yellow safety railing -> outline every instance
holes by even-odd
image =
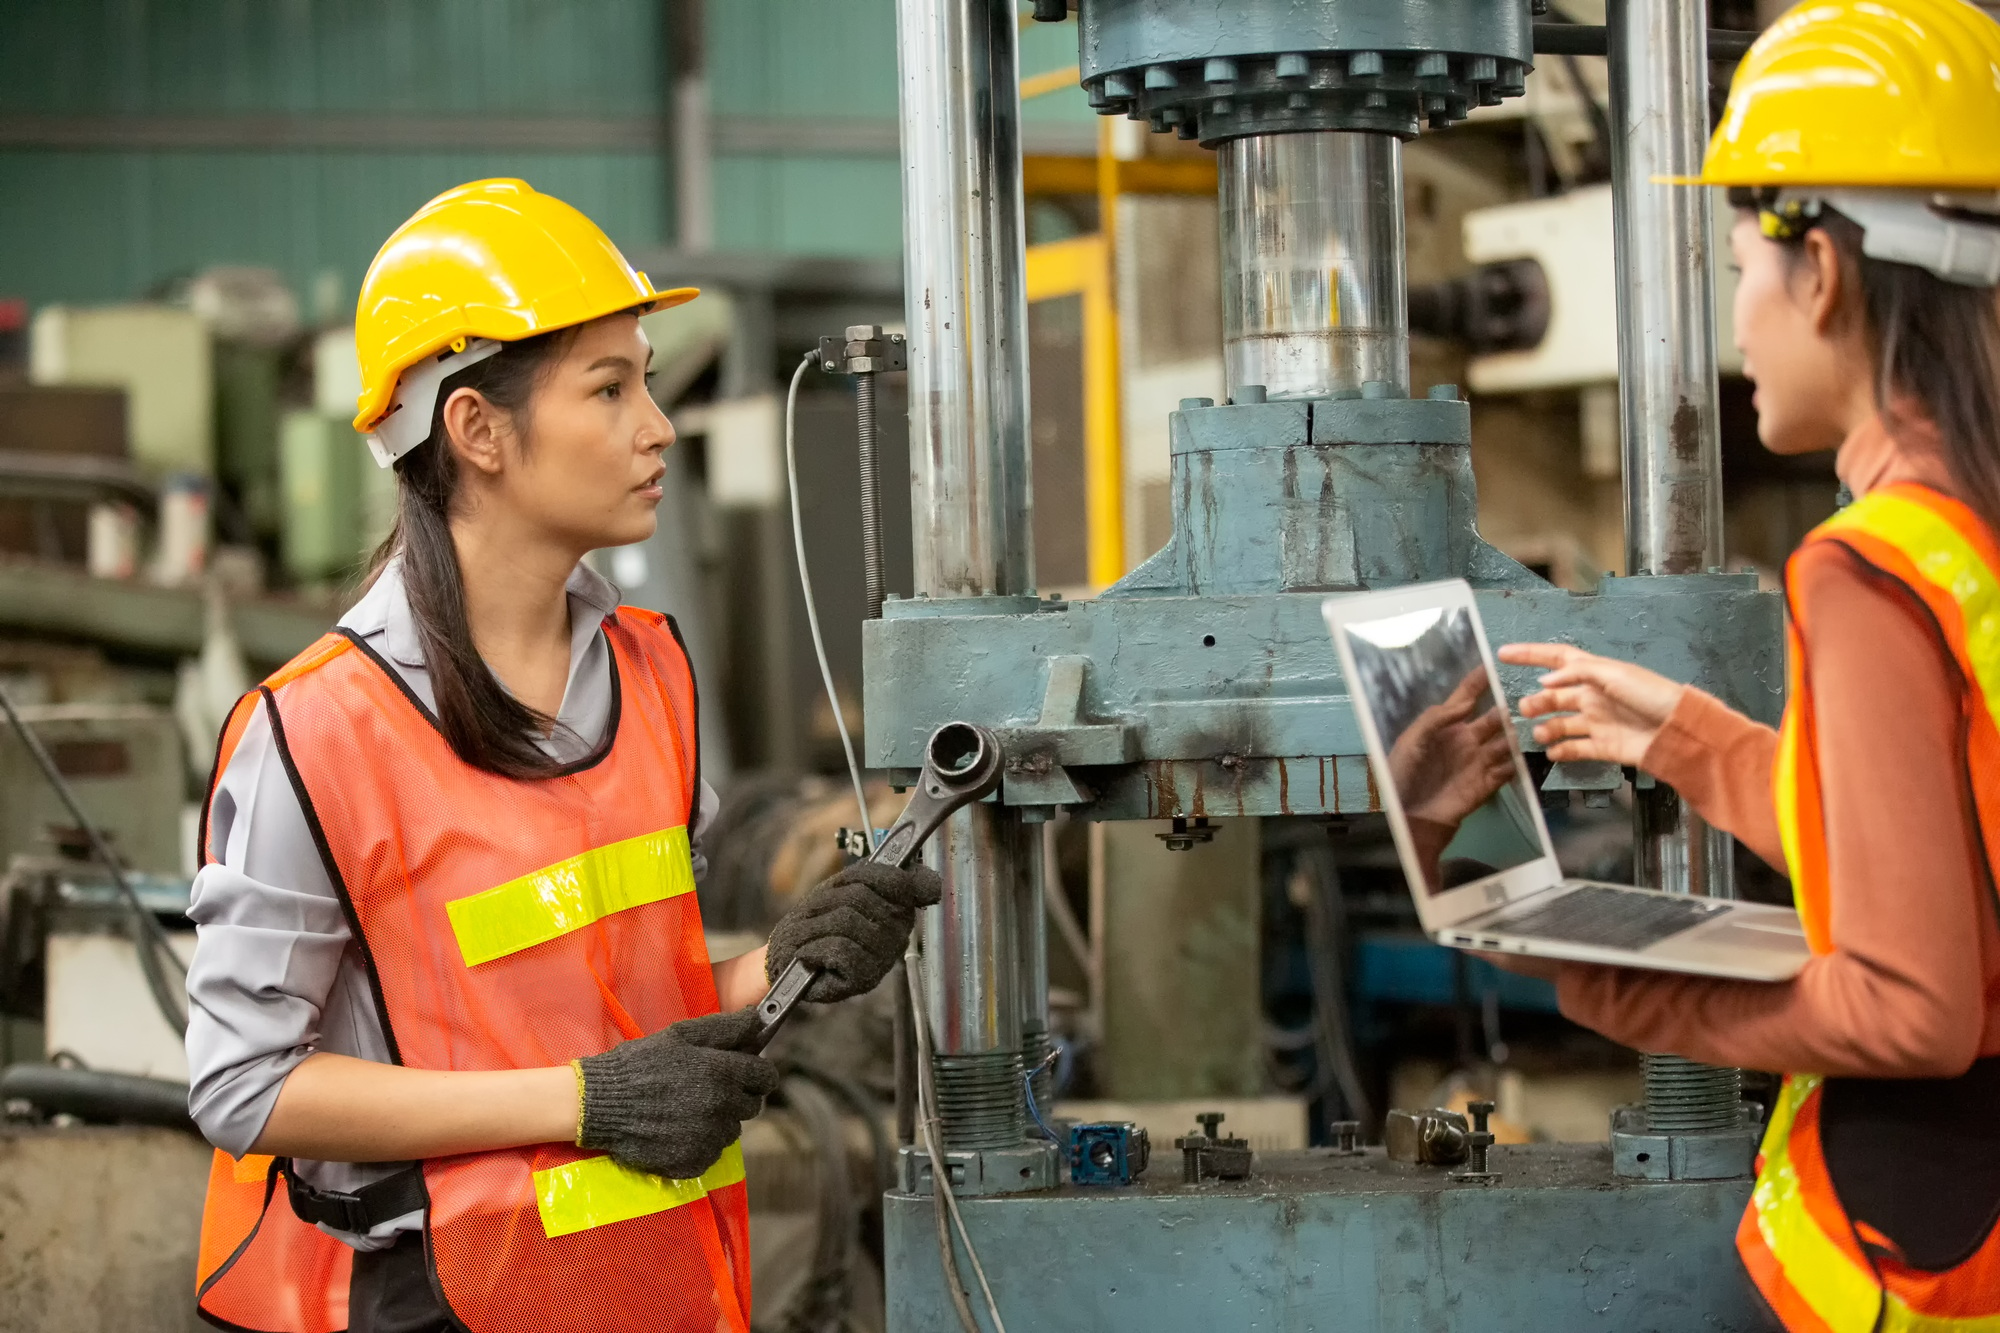
[[[1096,155],[1023,155],[1023,189],[1027,196],[1096,194],[1100,221],[1097,234],[1027,247],[1026,281],[1028,302],[1075,296],[1082,298],[1083,398],[1088,578],[1095,587],[1109,586],[1126,572],[1120,335],[1117,307],[1115,238],[1120,195],[1213,195],[1218,182],[1214,158],[1119,160],[1112,150],[1113,121],[1102,119]],[[1081,71],[1074,66],[1022,78],[1020,88],[1024,100],[1076,87]]]

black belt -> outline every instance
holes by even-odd
[[[273,1166],[284,1173],[291,1207],[300,1220],[355,1234],[366,1234],[379,1225],[427,1207],[429,1202],[421,1165],[413,1164],[354,1192],[319,1190],[298,1179],[288,1158],[280,1158]]]

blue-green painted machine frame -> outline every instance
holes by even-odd
[[[956,717],[998,728],[1009,751],[1002,801],[1024,807],[1065,806],[1084,818],[1135,819],[1369,812],[1382,808],[1320,608],[1327,594],[1458,576],[1473,583],[1493,642],[1554,639],[1617,656],[1698,685],[1763,721],[1776,721],[1783,693],[1781,602],[1746,573],[1607,579],[1593,595],[1559,590],[1483,541],[1476,532],[1468,405],[1445,390],[1429,400],[1355,399],[1213,406],[1191,399],[1171,420],[1174,535],[1169,545],[1121,582],[1091,601],[978,598],[894,600],[863,630],[868,763],[888,770],[916,770],[929,731]],[[1511,694],[1527,685],[1526,672],[1502,668]]]
[[[1642,1183],[1616,1177],[1601,1144],[1494,1149],[1492,1184],[1459,1183],[1445,1169],[1389,1163],[1377,1149],[1351,1158],[1327,1150],[1259,1155],[1257,1175],[1245,1182],[1181,1185],[1168,1159],[1131,1190],[1077,1189],[961,1200],[964,1217],[1010,1332],[1067,1333],[1144,1330],[1148,1333],[1652,1333],[1745,1333],[1768,1328],[1731,1241],[1751,1189],[1748,1179],[1695,1183]],[[958,1333],[943,1287],[930,1198],[891,1194],[886,1201],[888,1328],[896,1333]]]
[[[1174,536],[1166,548],[1096,600],[1073,602],[1004,598],[895,601],[863,631],[870,764],[914,771],[930,729],[958,717],[1000,729],[1008,752],[1002,802],[1113,819],[1368,812],[1381,805],[1320,607],[1328,593],[1456,576],[1473,583],[1492,640],[1558,640],[1639,662],[1773,721],[1782,701],[1781,602],[1746,573],[1608,579],[1589,596],[1555,588],[1483,541],[1476,532],[1468,406],[1446,388],[1423,400],[1362,398],[1214,406],[1192,399],[1171,420]],[[1245,1185],[1173,1186],[1168,1160],[1136,1191],[1072,1190],[963,1199],[961,1206],[1010,1327],[1043,1330],[1427,1330],[1478,1333],[1650,1330],[1716,1333],[1762,1326],[1730,1242],[1750,1181],[1637,1181],[1613,1174],[1608,1148],[1544,1144],[1497,1153],[1497,1185],[1454,1184],[1443,1171],[1320,1154],[1260,1154],[1257,1176]],[[891,1194],[885,1212],[890,1333],[952,1333],[930,1198]],[[1548,788],[1601,785],[1556,765]]]

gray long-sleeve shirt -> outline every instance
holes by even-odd
[[[384,1062],[390,1058],[362,959],[275,746],[265,712],[255,710],[214,789],[209,825],[210,863],[196,876],[190,910],[199,938],[188,975],[190,1111],[208,1141],[239,1158],[256,1144],[289,1072],[316,1050]],[[601,624],[618,603],[616,588],[581,564],[568,582],[572,661],[556,727],[542,748],[561,762],[583,758],[603,742],[611,711],[611,660]],[[433,691],[399,568],[394,562],[339,623],[363,639],[427,706],[434,706]],[[401,1165],[297,1162],[299,1176],[320,1189],[352,1191],[394,1172]],[[381,1248],[399,1231],[421,1227],[421,1211],[376,1227],[367,1237],[327,1230],[360,1249]],[[691,836],[696,880],[706,873],[700,839],[716,808],[716,794],[703,782]]]

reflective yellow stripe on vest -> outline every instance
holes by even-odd
[[[624,1167],[608,1157],[593,1157],[534,1173],[535,1196],[546,1236],[553,1238],[676,1208],[746,1179],[740,1140],[724,1150],[719,1160],[697,1179],[668,1179]]]
[[[672,898],[695,890],[687,828],[677,827],[597,847],[496,887],[447,904],[447,913],[466,965],[470,968],[557,938],[625,909]]]
[[[1761,1237],[1793,1286],[1833,1333],[1871,1333],[1880,1296],[1872,1275],[1856,1267],[1821,1230],[1804,1203],[1798,1176],[1789,1152],[1790,1135],[1797,1112],[1822,1080],[1818,1075],[1789,1076],[1774,1107],[1763,1143],[1763,1165],[1753,1192],[1751,1205]]]
[[[1976,673],[1980,693],[1996,725],[2000,727],[2000,582],[1975,548],[1952,523],[1927,505],[1891,489],[1867,494],[1828,520],[1819,531],[1832,535],[1851,530],[1866,533],[1897,547],[1926,579],[1949,593],[1959,606],[1963,620],[1966,653]]]

